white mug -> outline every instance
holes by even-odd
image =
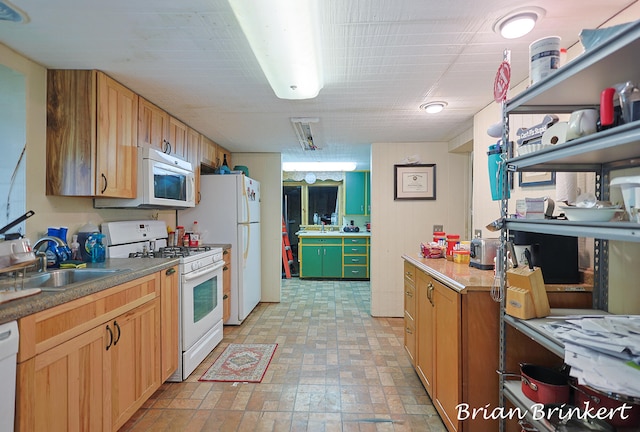
[[[16,264],[35,260],[35,255],[31,248],[30,243],[28,239],[18,239],[10,242],[10,246],[11,252],[10,259],[12,264]]]
[[[571,113],[566,134],[566,141],[574,139],[595,133],[597,130],[598,112],[594,109],[581,109],[583,110],[578,110]]]

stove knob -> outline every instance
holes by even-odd
[[[191,264],[191,270],[193,271],[197,270],[197,265],[195,262]]]

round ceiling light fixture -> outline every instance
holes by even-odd
[[[443,101],[434,101],[436,102],[431,102],[420,105],[420,109],[425,111],[430,114],[433,114],[441,112],[447,105],[447,103]]]
[[[499,34],[506,39],[513,39],[521,37],[532,31],[540,17],[544,16],[545,11],[540,8],[527,8],[516,10],[510,13],[497,20],[493,27],[494,32]]]

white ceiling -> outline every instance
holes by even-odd
[[[357,160],[359,169],[368,167],[370,142],[449,141],[471,127],[473,115],[493,101],[493,80],[505,48],[512,50],[512,83],[518,83],[528,76],[528,45],[543,36],[558,35],[567,48],[577,43],[580,29],[597,27],[636,0],[320,0],[320,21],[322,32],[324,87],[316,99],[295,101],[277,99],[269,86],[226,0],[11,0],[30,17],[26,24],[0,22],[0,42],[48,68],[100,69],[233,152],[282,152],[284,161],[307,160]],[[534,6],[547,11],[532,33],[518,40],[506,41],[492,31],[493,23],[515,9]],[[290,117],[319,117],[319,123],[314,126],[314,140],[323,150],[302,152],[290,122]],[[446,100],[449,106],[439,115],[427,115],[417,107],[431,100]]]

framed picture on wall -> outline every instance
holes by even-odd
[[[436,200],[436,164],[416,164],[414,165],[394,165],[394,200]]]
[[[519,187],[531,187],[538,186],[555,185],[555,172],[525,172],[519,171]]]

